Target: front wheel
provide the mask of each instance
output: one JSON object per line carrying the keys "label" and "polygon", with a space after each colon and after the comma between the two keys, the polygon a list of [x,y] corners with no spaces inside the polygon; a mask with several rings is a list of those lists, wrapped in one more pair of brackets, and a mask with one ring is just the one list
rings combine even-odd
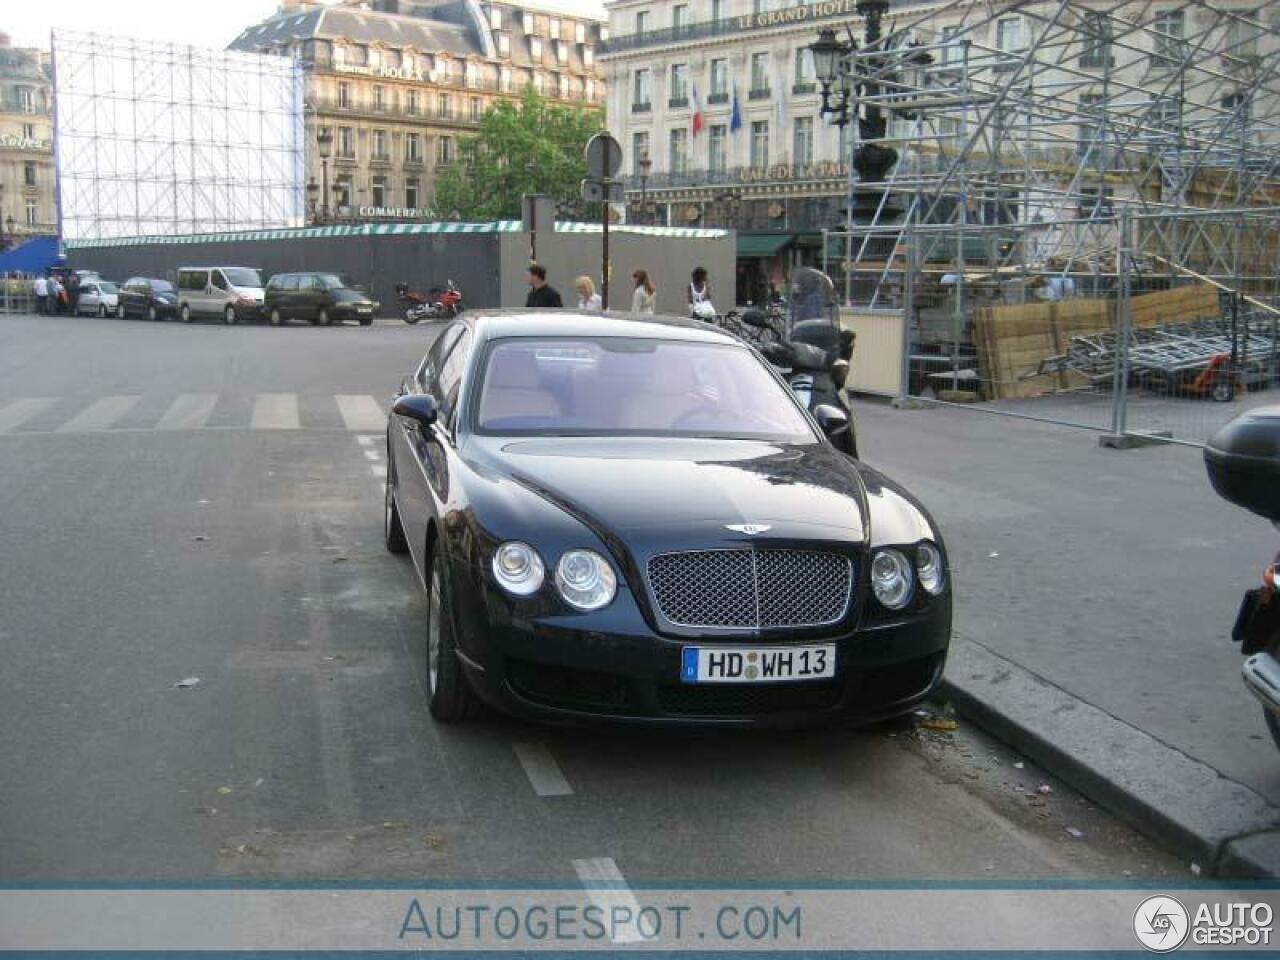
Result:
{"label": "front wheel", "polygon": [[99,304],[97,311],[97,316],[100,318],[105,318],[107,315],[107,309],[105,304]]}
{"label": "front wheel", "polygon": [[395,501],[394,496],[394,473],[389,469],[385,484],[384,507],[384,538],[386,547],[389,552],[396,555],[402,555],[408,552],[408,544]]}
{"label": "front wheel", "polygon": [[224,323],[227,325],[233,325],[237,323],[238,319],[234,309],[232,306],[227,306],[224,312]]}
{"label": "front wheel", "polygon": [[410,308],[405,310],[403,317],[406,323],[410,325],[414,325],[418,323],[422,316],[412,308]]}
{"label": "front wheel", "polygon": [[184,303],[180,308],[180,318],[183,323],[191,323],[193,318],[189,305]]}
{"label": "front wheel", "polygon": [[118,304],[116,310],[116,317],[119,319],[125,319],[127,315],[125,308],[123,304]]}
{"label": "front wheel", "polygon": [[283,326],[283,318],[279,308],[272,308],[270,315],[270,324],[274,326]]}
{"label": "front wheel", "polygon": [[429,583],[426,654],[426,683],[428,707],[433,717],[442,722],[454,722],[473,718],[480,713],[480,702],[471,687],[457,656],[451,601],[443,583],[442,569],[444,561],[437,550],[429,559]]}
{"label": "front wheel", "polygon": [[155,305],[148,305],[147,314],[148,321],[156,322],[159,318],[159,314]]}
{"label": "front wheel", "polygon": [[319,310],[317,320],[318,324],[324,326],[331,326],[334,322],[332,316],[327,308],[321,307]]}
{"label": "front wheel", "polygon": [[1235,392],[1233,383],[1231,377],[1224,375],[1219,375],[1212,386],[1211,395],[1212,400],[1216,402],[1229,402],[1233,400]]}

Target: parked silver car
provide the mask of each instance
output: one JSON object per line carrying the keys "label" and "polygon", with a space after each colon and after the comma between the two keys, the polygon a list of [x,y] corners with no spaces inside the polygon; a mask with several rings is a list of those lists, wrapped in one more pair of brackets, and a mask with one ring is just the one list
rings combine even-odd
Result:
{"label": "parked silver car", "polygon": [[76,314],[94,314],[101,317],[116,313],[118,305],[119,288],[114,282],[97,279],[81,281]]}

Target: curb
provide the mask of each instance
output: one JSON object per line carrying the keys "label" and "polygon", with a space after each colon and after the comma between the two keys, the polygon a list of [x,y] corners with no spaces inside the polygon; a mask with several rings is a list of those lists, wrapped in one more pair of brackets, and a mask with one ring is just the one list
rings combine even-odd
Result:
{"label": "curb", "polygon": [[1280,877],[1280,809],[1250,788],[1222,776],[1216,770],[1131,725],[1078,698],[975,641],[956,636],[952,642],[941,694],[951,700],[958,711],[998,738],[1010,744],[1091,799],[1174,852],[1202,865],[1206,876],[1263,879]]}

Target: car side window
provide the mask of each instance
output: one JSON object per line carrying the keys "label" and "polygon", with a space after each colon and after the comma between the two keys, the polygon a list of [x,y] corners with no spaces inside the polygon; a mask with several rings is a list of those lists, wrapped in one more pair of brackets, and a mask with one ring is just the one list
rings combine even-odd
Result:
{"label": "car side window", "polygon": [[441,361],[451,348],[465,328],[460,324],[454,324],[446,329],[439,335],[427,354],[425,361],[418,372],[417,379],[419,388],[424,392],[431,391],[436,372],[441,368]]}
{"label": "car side window", "polygon": [[444,360],[432,391],[439,407],[441,419],[450,426],[456,406],[462,377],[470,354],[471,338],[469,331],[464,331]]}
{"label": "car side window", "polygon": [[290,275],[283,278],[280,283],[280,288],[286,291],[296,291],[299,287],[299,279],[298,275]]}
{"label": "car side window", "polygon": [[212,271],[211,280],[213,286],[224,291],[228,289],[228,283],[221,271]]}

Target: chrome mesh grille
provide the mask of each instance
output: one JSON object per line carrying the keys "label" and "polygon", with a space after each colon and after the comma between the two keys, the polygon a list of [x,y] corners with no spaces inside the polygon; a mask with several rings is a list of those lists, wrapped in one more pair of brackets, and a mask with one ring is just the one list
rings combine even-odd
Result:
{"label": "chrome mesh grille", "polygon": [[650,559],[647,570],[650,588],[661,615],[672,625],[737,629],[817,627],[839,621],[847,610],[853,586],[852,564],[847,557],[827,552],[785,549],[723,549],[659,554]]}

